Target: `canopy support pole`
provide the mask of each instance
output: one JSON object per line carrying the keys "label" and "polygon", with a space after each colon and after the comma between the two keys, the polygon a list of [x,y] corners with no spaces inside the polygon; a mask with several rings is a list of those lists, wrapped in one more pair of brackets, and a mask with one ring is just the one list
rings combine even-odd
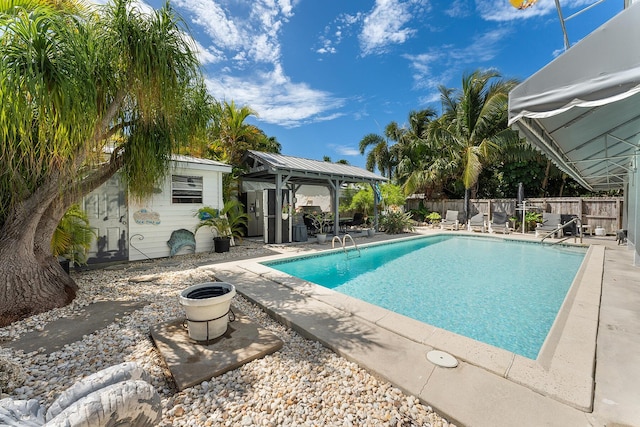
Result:
{"label": "canopy support pole", "polygon": [[568,37],[565,24],[565,21],[563,17],[559,0],[555,0],[555,2],[563,34],[564,40],[565,51],[568,50],[570,46]]}

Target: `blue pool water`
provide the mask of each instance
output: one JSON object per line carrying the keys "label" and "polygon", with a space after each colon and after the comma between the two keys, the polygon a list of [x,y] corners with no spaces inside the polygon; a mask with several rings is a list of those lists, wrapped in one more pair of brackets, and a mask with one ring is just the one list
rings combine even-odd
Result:
{"label": "blue pool water", "polygon": [[535,243],[467,236],[444,236],[440,235],[368,247],[361,250],[361,257],[346,257],[344,252],[273,262],[263,263],[272,268],[385,308],[415,319],[524,356],[535,360],[586,253],[586,249],[560,246],[545,246]]}

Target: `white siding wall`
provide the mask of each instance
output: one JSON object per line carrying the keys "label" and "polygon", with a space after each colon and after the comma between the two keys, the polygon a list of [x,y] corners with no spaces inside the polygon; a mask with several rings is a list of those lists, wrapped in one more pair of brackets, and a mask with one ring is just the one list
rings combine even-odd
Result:
{"label": "white siding wall", "polygon": [[[193,232],[198,222],[198,218],[194,215],[198,209],[204,206],[209,206],[220,209],[223,205],[222,194],[222,172],[200,169],[197,164],[182,164],[183,166],[173,170],[162,187],[160,193],[155,195],[150,199],[140,203],[130,199],[128,214],[129,220],[129,257],[131,261],[150,258],[169,257],[170,249],[166,242],[169,240],[172,232],[183,228]],[[203,176],[203,204],[177,203],[171,203],[171,174],[176,175]],[[210,251],[213,245],[213,236],[208,228],[201,228],[196,234],[196,252]],[[160,223],[156,225],[150,224],[139,224],[134,221],[134,214],[142,208],[159,214]],[[192,252],[191,248],[183,248],[176,255]]]}

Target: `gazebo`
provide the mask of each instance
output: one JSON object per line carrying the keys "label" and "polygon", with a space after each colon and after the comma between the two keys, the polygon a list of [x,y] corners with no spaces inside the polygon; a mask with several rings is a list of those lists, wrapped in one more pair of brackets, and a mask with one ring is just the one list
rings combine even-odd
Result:
{"label": "gazebo", "polygon": [[[355,183],[367,183],[372,186],[374,193],[374,225],[377,229],[378,217],[377,206],[381,199],[379,184],[388,180],[384,177],[375,174],[359,167],[337,163],[333,163],[271,153],[248,150],[243,157],[241,166],[246,172],[240,176],[242,181],[252,181],[275,184],[276,206],[283,206],[282,190],[289,189],[295,195],[302,185],[326,186],[331,194],[334,219],[334,234],[339,235],[339,201],[340,189],[344,184]],[[275,243],[282,243],[282,209],[275,209],[276,218],[275,225]]]}

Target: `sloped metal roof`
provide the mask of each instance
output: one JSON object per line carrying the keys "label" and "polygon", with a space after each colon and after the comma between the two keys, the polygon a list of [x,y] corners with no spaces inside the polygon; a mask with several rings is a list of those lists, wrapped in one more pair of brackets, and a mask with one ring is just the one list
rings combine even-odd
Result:
{"label": "sloped metal roof", "polygon": [[200,165],[213,166],[230,170],[228,171],[231,172],[232,166],[225,163],[213,160],[184,155],[180,155],[174,154],[171,158],[174,162],[190,163]]}
{"label": "sloped metal roof", "polygon": [[624,10],[511,91],[509,95],[509,124],[538,149],[547,155],[562,170],[569,174],[588,189],[597,190],[620,189],[624,187],[627,174],[636,169],[635,158],[640,148],[640,51],[636,42],[640,37],[640,4],[635,3]]}
{"label": "sloped metal roof", "polygon": [[295,178],[295,182],[301,183],[326,185],[327,180],[338,180],[346,183],[351,182],[367,182],[371,183],[388,181],[386,178],[359,167],[277,154],[249,150],[244,155],[242,164],[248,171],[242,175],[243,179],[271,182],[277,174],[284,174]]}

